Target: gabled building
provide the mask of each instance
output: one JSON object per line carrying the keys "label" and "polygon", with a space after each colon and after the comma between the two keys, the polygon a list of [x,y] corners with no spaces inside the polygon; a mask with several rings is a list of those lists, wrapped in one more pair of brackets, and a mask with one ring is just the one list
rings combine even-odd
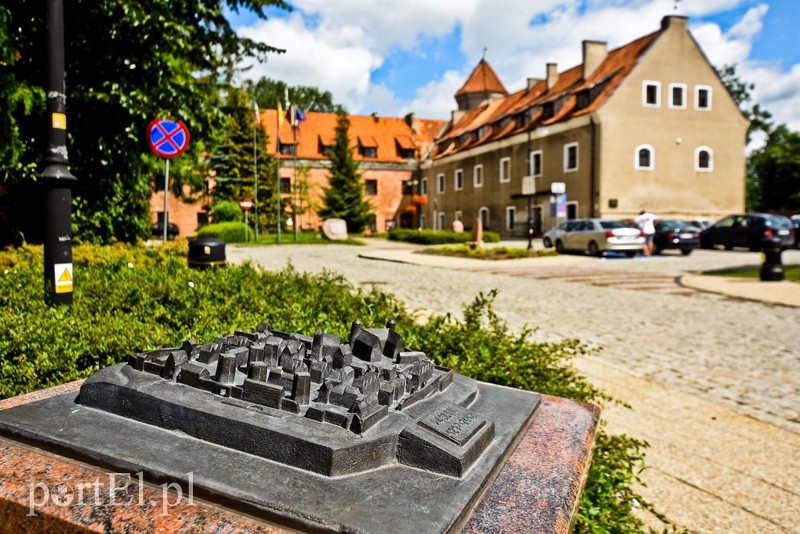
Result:
{"label": "gabled building", "polygon": [[526,88],[510,94],[486,61],[482,60],[455,96],[458,107],[421,166],[420,193],[430,196],[422,215],[424,226],[443,229],[450,228],[454,220],[462,220],[468,229],[477,216],[485,227],[507,237],[527,235],[529,199],[536,232],[541,233],[556,222],[551,212],[551,183],[565,183],[567,198],[567,217],[600,217],[631,220],[644,207],[662,217],[695,216],[717,217],[744,209],[745,179],[744,147],[747,121],[689,31],[686,17],[665,16],[659,30],[609,52],[605,42],[583,41],[583,63],[561,72],[555,64],[547,64],[544,78],[528,80]]}
{"label": "gabled building", "polygon": [[[373,204],[375,219],[371,230],[382,231],[397,226],[416,227],[420,203],[417,194],[419,161],[430,148],[437,134],[441,132],[446,121],[419,119],[410,114],[403,118],[381,117],[374,115],[361,116],[351,115],[349,133],[355,159],[363,176],[366,198]],[[298,175],[298,184],[303,191],[307,191],[307,204],[321,206],[324,187],[328,186],[330,163],[327,155],[334,144],[337,116],[333,113],[310,112],[305,114],[306,120],[299,123],[295,133],[287,120],[278,125],[277,110],[264,110],[261,114],[262,124],[266,130],[269,141],[268,151],[280,156],[280,174],[282,195],[290,196],[295,178],[295,156],[298,169],[307,171]],[[297,217],[302,230],[318,229],[322,222],[312,209]]]}

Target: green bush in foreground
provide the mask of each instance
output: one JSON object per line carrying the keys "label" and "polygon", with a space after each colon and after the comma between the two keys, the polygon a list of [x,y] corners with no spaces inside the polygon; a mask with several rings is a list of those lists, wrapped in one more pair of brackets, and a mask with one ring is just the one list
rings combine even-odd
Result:
{"label": "green bush in foreground", "polygon": [[[447,230],[440,230],[436,231],[430,230],[397,229],[389,231],[388,235],[389,240],[408,242],[417,244],[430,245],[458,243],[466,243],[472,240],[472,235],[468,232],[455,232]],[[483,241],[489,243],[495,243],[500,241],[500,236],[496,233],[486,231],[483,235]]]}
{"label": "green bush in foreground", "polygon": [[[290,269],[277,273],[260,270],[249,264],[202,271],[188,269],[185,259],[186,245],[143,248],[118,245],[109,247],[79,246],[74,248],[75,292],[73,306],[49,308],[43,301],[42,247],[28,247],[0,252],[0,389],[0,399],[84,377],[101,368],[124,360],[133,352],[178,345],[189,337],[201,343],[237,330],[250,330],[263,320],[284,331],[313,332],[317,327],[347,337],[351,320],[358,318],[366,325],[382,325],[394,317],[409,346],[425,352],[437,362],[476,379],[585,401],[602,402],[609,400],[585,381],[568,363],[572,357],[588,352],[587,347],[575,339],[550,344],[531,341],[529,329],[514,334],[492,309],[493,293],[479,295],[464,311],[463,321],[448,315],[435,317],[422,324],[415,322],[407,309],[390,294],[356,288],[335,274],[307,275]],[[576,521],[576,532],[638,532],[643,523],[631,512],[638,497],[632,489],[643,463],[644,443],[624,435],[610,435],[600,429]]]}

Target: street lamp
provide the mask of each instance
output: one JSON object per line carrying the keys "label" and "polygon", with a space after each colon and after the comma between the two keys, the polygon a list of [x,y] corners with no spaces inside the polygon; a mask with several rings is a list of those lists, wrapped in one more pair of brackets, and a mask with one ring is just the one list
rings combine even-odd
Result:
{"label": "street lamp", "polygon": [[78,180],[69,172],[66,142],[66,93],[65,86],[63,8],[62,0],[47,0],[47,47],[48,61],[47,94],[48,146],[44,162],[46,166],[41,175],[42,181],[45,188],[44,199],[45,222],[44,243],[44,264],[45,298],[51,304],[72,304],[73,294],[72,234],[71,225],[71,188]]}

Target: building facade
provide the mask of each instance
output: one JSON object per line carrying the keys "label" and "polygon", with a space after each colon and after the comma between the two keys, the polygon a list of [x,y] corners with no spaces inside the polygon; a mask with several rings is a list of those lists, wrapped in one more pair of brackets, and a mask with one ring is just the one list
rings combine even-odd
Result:
{"label": "building facade", "polygon": [[426,226],[447,230],[457,218],[468,228],[480,217],[484,227],[507,237],[526,236],[530,216],[538,235],[556,222],[551,205],[551,184],[564,183],[567,198],[566,217],[599,217],[630,220],[644,208],[662,217],[718,217],[744,209],[745,181],[745,140],[747,121],[690,33],[686,17],[668,16],[657,31],[609,52],[604,42],[583,41],[583,63],[560,73],[556,64],[547,64],[545,78],[528,80],[527,87],[510,95],[489,65],[483,59],[456,95],[457,109],[420,167],[420,192],[429,196],[422,215]]}
{"label": "building facade", "polygon": [[[420,158],[430,149],[437,134],[441,132],[446,121],[419,119],[410,114],[403,118],[350,115],[349,133],[354,159],[358,162],[364,185],[365,195],[373,207],[374,221],[370,229],[381,232],[396,227],[416,227],[419,219],[420,198],[417,194]],[[321,207],[324,193],[323,188],[328,186],[330,163],[327,154],[334,144],[337,116],[333,113],[310,112],[305,114],[306,120],[298,123],[295,131],[286,119],[279,125],[277,110],[264,110],[261,115],[262,123],[268,135],[268,151],[281,157],[279,169],[282,195],[289,196],[295,191],[300,191],[303,197],[298,203],[304,213],[298,215],[298,222],[302,230],[316,230],[322,222],[316,214],[316,208]]]}

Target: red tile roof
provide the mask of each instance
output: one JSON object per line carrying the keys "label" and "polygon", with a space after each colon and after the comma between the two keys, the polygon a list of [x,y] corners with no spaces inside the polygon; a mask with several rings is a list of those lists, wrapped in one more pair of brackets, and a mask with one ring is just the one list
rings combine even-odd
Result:
{"label": "red tile roof", "polygon": [[[459,149],[492,141],[534,128],[587,114],[596,110],[608,99],[636,65],[641,57],[662,33],[662,29],[609,52],[603,62],[584,80],[582,76],[582,65],[578,65],[559,74],[557,81],[548,92],[546,80],[539,81],[532,86],[499,99],[467,112],[454,123],[449,123],[445,131],[437,141],[431,155],[434,159],[448,155]],[[578,94],[595,92],[586,106],[578,108]],[[470,132],[475,132],[476,139],[459,147],[458,139]],[[484,126],[491,126],[491,134],[478,135]],[[463,91],[478,70],[477,69],[457,95]],[[480,67],[485,61],[481,60]]]}
{"label": "red tile roof", "polygon": [[459,96],[463,94],[487,92],[509,94],[497,75],[485,59],[481,60],[462,87],[457,91],[455,96]]}
{"label": "red tile roof", "polygon": [[[405,163],[408,159],[401,156],[399,149],[412,149],[419,150],[415,157],[421,157],[428,149],[436,136],[443,128],[445,120],[413,119],[413,127],[403,118],[351,115],[349,133],[351,147],[358,148],[359,141],[363,147],[377,147],[377,158],[367,158],[372,161]],[[337,118],[336,113],[306,112],[306,121],[299,123],[297,130],[297,156],[302,159],[321,160],[329,159],[322,153],[322,145],[331,146],[335,144],[335,130]],[[276,149],[277,109],[261,110],[261,118],[268,135],[268,150],[274,153]],[[292,128],[285,119],[280,127],[280,139],[282,144],[294,144]],[[365,160],[356,150],[353,155],[356,160]]]}

